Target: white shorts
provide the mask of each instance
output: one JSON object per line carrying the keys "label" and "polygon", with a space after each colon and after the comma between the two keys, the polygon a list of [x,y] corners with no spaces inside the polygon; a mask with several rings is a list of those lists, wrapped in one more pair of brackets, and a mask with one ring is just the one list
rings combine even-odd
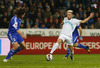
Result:
{"label": "white shorts", "polygon": [[73,46],[72,38],[63,34],[60,34],[59,38],[57,39],[62,39],[64,43],[65,40],[67,44],[68,45]]}

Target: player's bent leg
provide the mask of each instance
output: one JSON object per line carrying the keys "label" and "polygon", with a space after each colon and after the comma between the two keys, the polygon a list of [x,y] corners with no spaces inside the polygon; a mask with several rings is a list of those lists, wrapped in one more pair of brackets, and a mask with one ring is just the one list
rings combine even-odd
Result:
{"label": "player's bent leg", "polygon": [[74,47],[78,47],[78,43],[74,43],[73,47],[74,45]]}
{"label": "player's bent leg", "polygon": [[18,47],[18,43],[17,42],[13,42],[12,46],[13,44],[13,47],[9,52],[7,56],[3,61],[3,62],[7,62],[9,58],[13,55]]}
{"label": "player's bent leg", "polygon": [[68,59],[68,57],[70,53],[70,49],[68,47],[67,52],[67,53],[65,57],[64,58],[64,59]]}
{"label": "player's bent leg", "polygon": [[18,47],[14,54],[15,54],[26,48],[25,42],[23,40],[22,42],[18,44],[21,46]]}
{"label": "player's bent leg", "polygon": [[51,54],[56,50],[59,45],[63,42],[62,39],[58,39],[54,46],[53,47],[50,53]]}
{"label": "player's bent leg", "polygon": [[76,43],[75,42],[74,47],[83,48],[88,51],[89,54],[90,52],[89,46],[85,46],[79,43]]}
{"label": "player's bent leg", "polygon": [[23,41],[20,43],[18,44],[20,45],[14,53],[10,58],[11,61],[13,59],[12,56],[17,53],[24,49],[25,49],[26,46],[24,41]]}
{"label": "player's bent leg", "polygon": [[24,41],[23,40],[20,44],[20,47],[22,50],[26,48],[26,45]]}

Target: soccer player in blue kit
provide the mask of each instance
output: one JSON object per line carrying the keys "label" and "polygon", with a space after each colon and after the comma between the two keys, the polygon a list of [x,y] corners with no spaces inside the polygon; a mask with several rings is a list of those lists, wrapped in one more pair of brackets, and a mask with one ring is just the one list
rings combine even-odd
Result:
{"label": "soccer player in blue kit", "polygon": [[[15,17],[14,15],[10,21],[9,25],[8,34],[7,33],[8,38],[12,44],[13,46],[13,47],[9,52],[7,56],[3,61],[3,62],[7,62],[9,58],[18,52],[26,48],[26,47],[25,43],[23,39],[24,39],[28,38],[20,32],[22,31],[19,30],[21,22],[21,19],[23,19],[25,15],[25,8],[19,7],[20,8],[16,8],[15,11]],[[19,45],[20,45],[20,46],[19,47]]]}
{"label": "soccer player in blue kit", "polygon": [[[85,46],[79,43],[78,42],[78,37],[80,41],[81,39],[82,41],[82,29],[80,25],[76,27],[73,33],[73,40],[74,46],[73,44],[74,47],[83,48],[88,51],[89,54],[90,52],[89,46]],[[63,58],[66,59],[67,57],[67,60],[70,53],[69,47],[67,50],[67,53],[65,57]],[[79,38],[78,28],[80,31],[80,36]]]}

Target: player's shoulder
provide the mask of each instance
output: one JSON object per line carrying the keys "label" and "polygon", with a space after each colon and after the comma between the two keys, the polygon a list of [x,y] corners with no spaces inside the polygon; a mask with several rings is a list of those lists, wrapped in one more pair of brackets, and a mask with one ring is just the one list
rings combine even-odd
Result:
{"label": "player's shoulder", "polygon": [[13,16],[11,19],[11,21],[14,21],[16,18],[16,16]]}
{"label": "player's shoulder", "polygon": [[66,17],[65,16],[64,21],[67,21],[69,19]]}
{"label": "player's shoulder", "polygon": [[79,20],[81,19],[73,18],[71,19],[75,20]]}
{"label": "player's shoulder", "polygon": [[73,18],[71,19],[73,20],[77,20],[79,19]]}

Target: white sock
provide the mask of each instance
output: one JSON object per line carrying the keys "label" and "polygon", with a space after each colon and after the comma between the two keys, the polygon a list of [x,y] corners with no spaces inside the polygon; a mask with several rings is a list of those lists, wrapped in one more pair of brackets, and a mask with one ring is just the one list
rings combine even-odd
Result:
{"label": "white sock", "polygon": [[74,50],[72,53],[71,51],[71,56],[75,55],[74,54]]}
{"label": "white sock", "polygon": [[59,45],[60,44],[56,43],[55,44],[52,49],[50,53],[52,54],[57,48]]}

